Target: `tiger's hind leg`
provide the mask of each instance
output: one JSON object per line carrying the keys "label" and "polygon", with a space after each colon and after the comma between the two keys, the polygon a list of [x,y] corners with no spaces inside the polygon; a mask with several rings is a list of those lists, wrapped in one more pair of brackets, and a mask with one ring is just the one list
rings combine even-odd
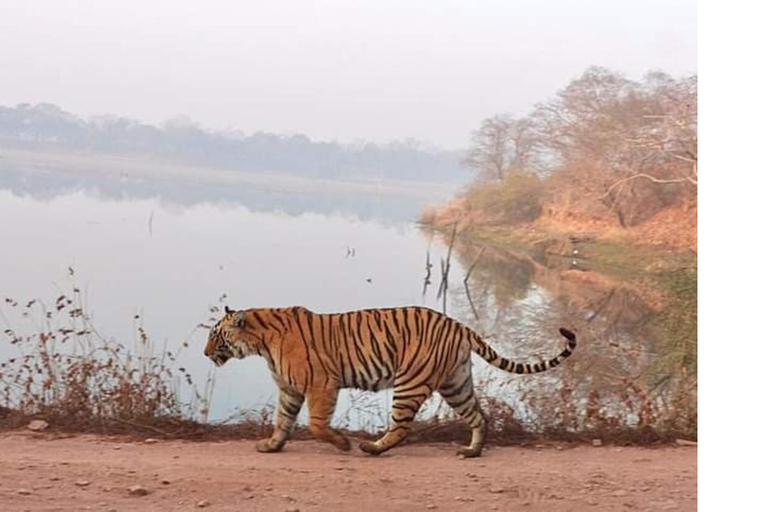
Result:
{"label": "tiger's hind leg", "polygon": [[344,436],[330,427],[330,422],[334,412],[338,394],[338,389],[331,390],[325,389],[319,389],[308,393],[308,402],[310,418],[309,430],[316,439],[330,443],[339,449],[345,451],[350,450],[351,445],[348,439]]}
{"label": "tiger's hind leg", "polygon": [[413,419],[424,401],[431,396],[433,389],[425,384],[415,388],[409,388],[408,382],[398,385],[396,380],[393,397],[391,423],[384,436],[374,442],[364,441],[358,446],[362,451],[374,455],[378,455],[392,448],[404,440],[409,433]]}
{"label": "tiger's hind leg", "polygon": [[480,457],[485,442],[487,427],[487,423],[474,392],[470,363],[468,359],[466,364],[461,365],[439,388],[439,393],[453,409],[472,429],[472,438],[469,446],[460,448],[457,453],[461,457]]}
{"label": "tiger's hind leg", "polygon": [[296,420],[296,418],[304,402],[304,396],[294,391],[285,389],[280,389],[279,394],[279,401],[276,416],[275,426],[271,437],[260,441],[257,445],[257,451],[264,453],[277,452],[281,450],[290,435]]}

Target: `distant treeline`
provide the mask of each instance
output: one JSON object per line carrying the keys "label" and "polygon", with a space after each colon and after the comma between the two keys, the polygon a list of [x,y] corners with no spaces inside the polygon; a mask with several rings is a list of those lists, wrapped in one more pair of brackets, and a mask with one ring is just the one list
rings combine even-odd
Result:
{"label": "distant treeline", "polygon": [[204,129],[185,118],[178,118],[165,122],[159,127],[122,117],[107,115],[84,119],[65,111],[53,104],[42,103],[37,105],[20,104],[15,107],[0,107],[0,140],[97,152],[155,156],[181,163],[238,170],[283,172],[310,177],[369,179],[385,178],[405,180],[461,182],[468,176],[461,164],[461,152],[431,148],[410,139],[383,144],[365,143],[346,144],[314,141],[303,135],[282,135],[259,132],[248,135],[241,133],[221,133]]}

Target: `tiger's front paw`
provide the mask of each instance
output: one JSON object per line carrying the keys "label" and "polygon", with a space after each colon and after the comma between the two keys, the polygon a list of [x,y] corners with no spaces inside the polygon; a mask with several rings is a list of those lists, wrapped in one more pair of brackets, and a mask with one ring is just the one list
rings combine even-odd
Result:
{"label": "tiger's front paw", "polygon": [[368,441],[364,441],[359,444],[360,450],[369,454],[374,455],[378,455],[383,452],[376,443]]}
{"label": "tiger's front paw", "polygon": [[349,440],[345,437],[340,435],[334,439],[333,444],[340,450],[345,451],[349,451],[351,448],[351,444]]}
{"label": "tiger's front paw", "polygon": [[269,437],[268,439],[263,439],[257,442],[256,447],[257,451],[263,453],[273,453],[281,451],[283,447],[283,443],[277,442]]}

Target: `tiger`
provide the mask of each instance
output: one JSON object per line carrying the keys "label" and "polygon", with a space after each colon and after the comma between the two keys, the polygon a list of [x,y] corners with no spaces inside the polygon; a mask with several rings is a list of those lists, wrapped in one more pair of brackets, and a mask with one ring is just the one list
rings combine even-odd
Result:
{"label": "tiger", "polygon": [[501,356],[470,328],[444,314],[429,308],[415,306],[361,310],[331,314],[318,314],[300,306],[285,308],[269,308],[234,310],[225,307],[224,315],[210,330],[204,353],[218,368],[230,359],[256,355],[265,358],[279,392],[274,428],[271,437],[258,441],[257,450],[265,453],[282,451],[305,400],[308,404],[310,432],[316,439],[327,442],[344,451],[351,450],[350,440],[330,426],[340,388],[353,388],[372,391],[393,389],[390,424],[382,436],[375,441],[362,441],[358,449],[372,455],[379,455],[401,443],[408,435],[419,408],[436,390],[471,429],[471,443],[458,449],[459,458],[480,457],[485,442],[487,421],[475,394],[472,378],[471,352],[475,352],[491,365],[511,373],[528,374],[543,372],[556,367],[572,354],[577,344],[575,333],[565,328],[558,330],[567,341],[566,346],[556,357],[533,364],[517,363]]}

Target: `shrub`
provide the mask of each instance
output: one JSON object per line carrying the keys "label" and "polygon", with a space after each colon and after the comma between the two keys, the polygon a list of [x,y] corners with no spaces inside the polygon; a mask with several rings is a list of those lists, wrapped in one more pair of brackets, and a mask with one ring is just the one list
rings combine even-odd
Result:
{"label": "shrub", "polygon": [[[73,285],[71,293],[59,295],[50,309],[43,301],[33,300],[23,304],[11,298],[4,298],[3,308],[9,312],[0,315],[6,324],[4,334],[19,355],[0,362],[0,405],[23,416],[44,416],[50,423],[87,429],[115,423],[136,423],[149,424],[170,418],[194,417],[199,413],[205,414],[207,397],[198,393],[186,368],[174,366],[179,353],[187,344],[183,344],[176,350],[157,350],[141,325],[139,315],[134,318],[138,336],[133,351],[116,341],[104,338],[97,332],[85,310],[80,289]],[[19,334],[11,326],[8,316],[30,321],[35,327],[31,334]],[[192,402],[182,406],[178,392],[178,381],[184,382],[192,391]]]}
{"label": "shrub", "polygon": [[471,187],[465,194],[467,208],[471,210],[479,210],[491,217],[493,221],[507,223],[519,223],[535,220],[541,213],[542,184],[540,180],[532,174],[514,173],[508,173],[502,181],[488,181],[479,183]]}

